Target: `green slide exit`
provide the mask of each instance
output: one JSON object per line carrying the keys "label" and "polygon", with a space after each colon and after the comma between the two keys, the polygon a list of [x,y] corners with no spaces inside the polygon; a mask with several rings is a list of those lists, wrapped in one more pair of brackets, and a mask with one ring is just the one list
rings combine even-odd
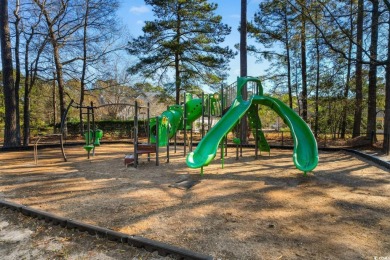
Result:
{"label": "green slide exit", "polygon": [[291,109],[281,101],[277,99],[271,97],[263,96],[255,96],[254,102],[270,107],[273,110],[283,119],[285,123],[289,126],[294,143],[293,157],[293,161],[296,167],[301,171],[308,172],[312,170],[317,166],[319,158],[318,157],[318,149],[316,140],[312,132],[309,127],[304,120]]}

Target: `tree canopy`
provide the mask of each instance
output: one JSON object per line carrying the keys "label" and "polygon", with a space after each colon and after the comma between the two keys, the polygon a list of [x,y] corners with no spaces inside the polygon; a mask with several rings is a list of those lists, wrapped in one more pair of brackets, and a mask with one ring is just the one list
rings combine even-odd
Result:
{"label": "tree canopy", "polygon": [[221,22],[222,17],[213,13],[217,8],[217,4],[210,3],[205,0],[191,0],[187,1],[177,0],[145,0],[147,4],[152,6],[155,17],[155,20],[146,22],[143,28],[144,35],[130,41],[128,46],[128,50],[131,55],[136,55],[139,60],[137,64],[128,70],[132,73],[141,73],[144,77],[158,79],[159,82],[169,82],[172,77],[175,84],[176,103],[179,103],[179,91],[203,83],[210,85],[220,82],[225,76],[228,62],[234,55],[233,51],[227,47],[222,46],[225,36],[229,34],[231,30],[229,26]]}

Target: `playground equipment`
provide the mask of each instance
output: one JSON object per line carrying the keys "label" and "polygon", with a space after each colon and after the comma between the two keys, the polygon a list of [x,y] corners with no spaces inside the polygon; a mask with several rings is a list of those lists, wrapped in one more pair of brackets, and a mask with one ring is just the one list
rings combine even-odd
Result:
{"label": "playground equipment", "polygon": [[[134,112],[135,118],[137,122],[137,128],[134,132],[138,133],[138,114],[140,109],[147,108],[148,120],[149,122],[149,102],[147,106],[138,106],[136,101],[134,104],[124,103],[115,103],[105,104],[98,106],[94,106],[92,101],[89,106],[82,106],[76,103],[72,98],[61,118],[61,127],[60,131],[61,139],[61,148],[64,161],[68,161],[67,160],[64,147],[62,138],[65,134],[65,122],[70,108],[82,109],[82,114],[87,114],[87,125],[82,124],[87,128],[83,132],[83,136],[86,143],[83,147],[88,153],[88,159],[90,159],[90,154],[94,155],[95,147],[100,146],[100,142],[103,137],[103,131],[96,128],[95,119],[95,110],[105,107],[116,106],[130,107],[134,107]],[[137,148],[137,142],[134,142],[135,151]],[[133,138],[136,139],[136,137]]]}
{"label": "playground equipment", "polygon": [[[204,118],[207,116],[209,120],[208,125],[210,130],[211,121],[210,120],[212,116],[221,116],[223,106],[222,97],[219,93],[207,94],[202,93],[201,98],[193,98],[192,93],[184,93],[184,98],[183,105],[175,105],[169,106],[167,110],[162,113],[159,117],[153,118],[150,121],[150,143],[156,144],[160,147],[168,146],[171,138],[175,137],[175,148],[176,146],[176,134],[178,130],[184,130],[184,153],[186,156],[187,136],[187,130],[190,130],[191,137],[190,138],[191,141],[190,150],[192,149],[192,136],[193,124],[198,118],[202,117],[201,129],[202,137],[204,136],[205,128]],[[156,136],[159,136],[158,141],[156,140]],[[157,121],[160,122],[157,127]]]}
{"label": "playground equipment", "polygon": [[[251,125],[255,130],[254,134],[256,137],[256,149],[269,151],[269,146],[265,139],[263,132],[261,130],[261,122],[258,113],[257,105],[263,105],[268,107],[275,111],[284,121],[290,129],[294,141],[293,160],[296,167],[305,173],[314,169],[318,163],[318,152],[317,143],[312,132],[306,123],[291,109],[282,102],[274,98],[263,95],[263,88],[259,79],[251,77],[239,77],[237,80],[237,91],[236,98],[228,110],[218,122],[204,137],[193,152],[189,153],[186,159],[187,165],[192,168],[200,168],[203,173],[203,167],[208,165],[215,157],[221,140],[228,134],[237,123],[241,117],[247,114]],[[256,82],[256,88],[252,91],[248,100],[244,100],[242,94],[242,89],[247,86],[247,82]]]}
{"label": "playground equipment", "polygon": [[[93,101],[92,103],[91,101],[90,106],[78,106],[78,108],[86,110],[86,112],[81,111],[83,112],[81,113],[87,115],[87,129],[85,133],[84,131],[84,136],[86,143],[87,144],[82,147],[87,151],[88,155],[88,159],[90,159],[90,154],[92,150],[92,152],[93,156],[95,152],[95,147],[100,146],[100,140],[102,139],[103,135],[103,131],[99,129],[96,128],[94,117],[94,111],[95,107],[93,105]],[[92,129],[91,126],[91,122],[92,124]]]}
{"label": "playground equipment", "polygon": [[136,101],[135,105],[134,128],[134,153],[125,157],[125,166],[133,164],[135,168],[138,166],[139,155],[146,154],[148,155],[148,161],[150,161],[150,154],[156,154],[156,165],[159,166],[159,147],[167,147],[166,152],[167,162],[169,162],[169,142],[172,137],[174,137],[175,151],[176,153],[176,135],[178,130],[184,130],[184,155],[186,155],[187,139],[187,130],[190,130],[190,151],[192,148],[192,136],[193,124],[198,118],[202,117],[202,138],[204,134],[204,117],[208,116],[210,126],[210,117],[217,114],[219,117],[222,110],[221,101],[218,93],[210,94],[206,95],[202,92],[202,98],[193,98],[193,95],[189,93],[184,93],[183,98],[183,105],[173,105],[168,107],[161,115],[154,118],[150,118],[149,105],[148,103],[147,120],[149,123],[147,136],[148,136],[147,143],[139,143],[138,128],[138,109],[141,108]]}

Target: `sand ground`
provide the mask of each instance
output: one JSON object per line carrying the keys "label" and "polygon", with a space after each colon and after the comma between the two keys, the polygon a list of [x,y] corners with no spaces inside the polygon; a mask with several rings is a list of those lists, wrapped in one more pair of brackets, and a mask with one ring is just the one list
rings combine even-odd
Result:
{"label": "sand ground", "polygon": [[[68,162],[63,162],[59,149],[55,148],[39,150],[39,161],[35,166],[32,151],[0,153],[0,198],[19,203],[56,214],[133,235],[138,235],[210,255],[218,259],[370,259],[376,257],[390,257],[390,175],[387,169],[379,167],[354,155],[343,152],[320,152],[319,166],[305,177],[292,163],[292,150],[272,150],[270,155],[264,153],[256,161],[253,149],[244,149],[243,157],[236,161],[234,149],[229,149],[223,170],[218,157],[205,169],[202,177],[197,169],[190,169],[186,167],[182,146],[175,155],[171,150],[170,164],[165,163],[164,151],[160,156],[161,166],[155,166],[153,156],[151,162],[147,162],[146,156],[141,156],[141,163],[137,169],[123,166],[124,156],[133,150],[130,144],[103,144],[89,161],[82,147],[67,147]],[[17,242],[28,249],[18,250],[17,258],[116,259],[154,259],[159,257],[127,246],[99,240],[82,233],[67,231],[20,216],[16,219],[9,210],[0,210],[0,255],[11,254]],[[7,229],[18,224],[22,234],[16,242],[10,238]],[[52,245],[53,251],[34,246],[40,252],[34,257],[27,245]],[[196,184],[188,190],[179,182],[185,179],[192,181]]]}

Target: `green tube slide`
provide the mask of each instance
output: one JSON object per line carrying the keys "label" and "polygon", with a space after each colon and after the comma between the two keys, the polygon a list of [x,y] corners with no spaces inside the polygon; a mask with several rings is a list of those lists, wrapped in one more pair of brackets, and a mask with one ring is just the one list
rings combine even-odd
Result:
{"label": "green tube slide", "polygon": [[[159,137],[159,148],[167,145],[170,138],[172,138],[178,130],[184,130],[184,111],[183,106],[179,105],[172,105],[158,117],[159,125],[158,129],[156,127],[156,118],[151,118],[150,123],[150,143],[156,143],[156,135],[158,130]],[[186,129],[190,130],[194,121],[200,117],[202,113],[202,99],[190,99],[186,104],[185,110],[186,112]]]}
{"label": "green tube slide", "polygon": [[236,99],[229,110],[207,134],[201,141],[194,151],[189,154],[186,159],[187,165],[191,168],[199,168],[208,165],[216,155],[218,146],[222,139],[233,127],[242,116],[250,109],[252,104],[259,104],[267,106],[274,110],[286,123],[290,128],[294,143],[293,160],[296,167],[300,170],[306,172],[313,170],[318,165],[318,152],[316,140],[307,124],[292,110],[282,102],[276,99],[269,97],[256,95],[247,101],[242,101],[242,99]]}
{"label": "green tube slide", "polygon": [[216,124],[204,137],[193,152],[189,153],[186,159],[187,165],[191,168],[199,168],[203,166],[207,166],[214,158],[217,152],[218,146],[222,139],[234,126],[240,118],[244,115],[251,105],[251,101],[239,101],[237,98],[233,103],[230,108],[226,113]]}
{"label": "green tube slide", "polygon": [[263,96],[256,96],[253,101],[254,102],[270,107],[273,110],[283,119],[285,123],[289,126],[294,143],[293,157],[293,161],[296,167],[300,170],[304,172],[308,172],[313,170],[317,166],[319,158],[318,155],[318,149],[316,140],[312,132],[309,127],[304,120],[291,109],[281,101],[277,99],[271,97]]}

